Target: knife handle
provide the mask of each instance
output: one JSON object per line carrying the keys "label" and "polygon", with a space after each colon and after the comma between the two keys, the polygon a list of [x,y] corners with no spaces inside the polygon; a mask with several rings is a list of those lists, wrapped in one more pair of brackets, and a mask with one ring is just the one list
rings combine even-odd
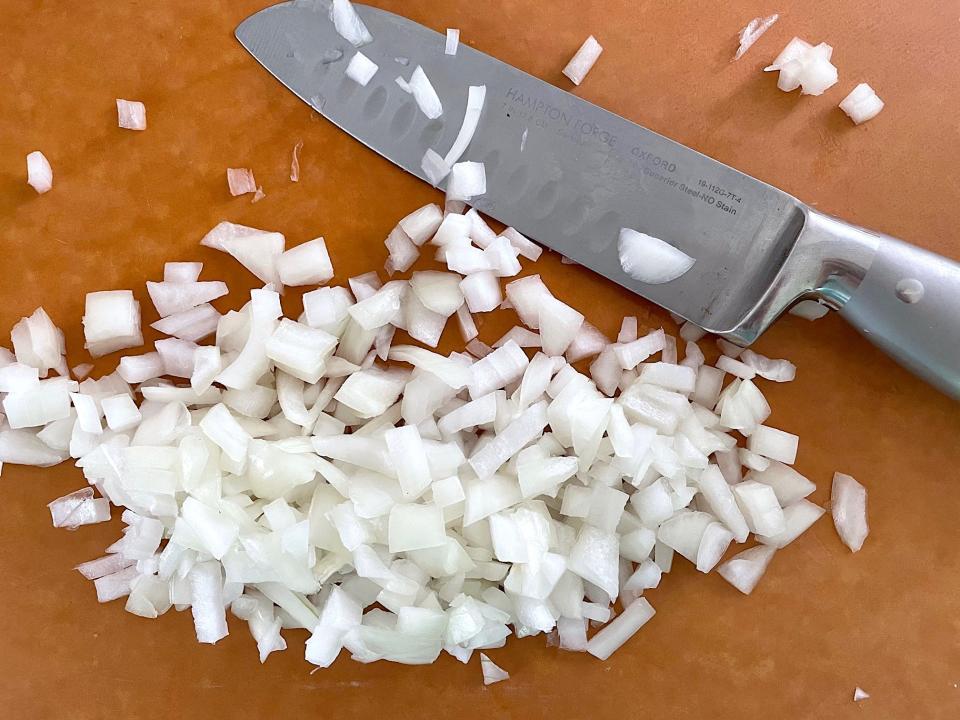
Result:
{"label": "knife handle", "polygon": [[840,314],[864,336],[906,368],[955,399],[960,399],[960,264],[949,259],[892,237],[869,232],[871,240],[876,242],[876,254],[859,285],[840,308]]}

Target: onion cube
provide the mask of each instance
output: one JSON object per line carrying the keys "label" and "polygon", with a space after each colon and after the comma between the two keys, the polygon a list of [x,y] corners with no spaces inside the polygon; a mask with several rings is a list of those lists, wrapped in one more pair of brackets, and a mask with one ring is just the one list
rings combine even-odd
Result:
{"label": "onion cube", "polygon": [[749,595],[756,586],[768,567],[776,551],[775,547],[761,544],[743,551],[719,566],[717,573],[742,593]]}
{"label": "onion cube", "polygon": [[799,438],[795,435],[772,427],[761,425],[748,437],[747,449],[772,460],[776,460],[788,464],[793,464],[796,459]]}
{"label": "onion cube", "polygon": [[285,285],[294,286],[322,284],[330,280],[335,273],[323,238],[319,237],[285,251],[277,260],[277,265],[280,281]]}
{"label": "onion cube", "polygon": [[116,99],[116,104],[118,116],[118,126],[121,128],[141,131],[146,129],[146,112],[144,103],[137,101],[132,101],[120,99]]}
{"label": "onion cube", "polygon": [[446,541],[442,510],[434,504],[397,504],[390,510],[388,526],[388,545],[391,553],[442,546]]}
{"label": "onion cube", "polygon": [[859,552],[869,532],[866,512],[867,490],[851,476],[836,472],[833,479],[831,497],[831,509],[835,527],[842,540],[852,552]]}
{"label": "onion cube", "polygon": [[356,82],[360,85],[365,87],[373,77],[378,70],[378,65],[365,56],[364,54],[358,51],[351,59],[345,70],[345,75]]}
{"label": "onion cube", "polygon": [[316,383],[322,375],[328,358],[332,355],[338,342],[336,337],[318,329],[287,319],[283,318],[266,343],[266,354],[281,370],[308,383]]}
{"label": "onion cube", "polygon": [[774,536],[784,531],[786,527],[783,511],[772,488],[768,486],[753,480],[746,480],[733,486],[733,491],[739,506],[751,531],[760,536]]}
{"label": "onion cube", "polygon": [[116,432],[124,431],[136,426],[142,419],[141,412],[129,394],[123,393],[101,399],[101,406],[103,410],[107,425],[110,429]]}
{"label": "onion cube", "polygon": [[49,162],[42,152],[38,151],[33,151],[27,155],[26,161],[27,161],[28,184],[35,189],[38,194],[42,194],[47,192],[52,188],[53,180],[53,176],[52,169]]}

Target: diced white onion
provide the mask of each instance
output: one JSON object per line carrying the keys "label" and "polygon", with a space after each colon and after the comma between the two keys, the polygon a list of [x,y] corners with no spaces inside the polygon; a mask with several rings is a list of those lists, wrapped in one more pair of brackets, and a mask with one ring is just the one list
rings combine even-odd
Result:
{"label": "diced white onion", "polygon": [[445,55],[456,55],[460,39],[460,29],[447,28],[446,32],[445,49]]}
{"label": "diced white onion", "polygon": [[775,547],[761,544],[750,548],[739,553],[718,567],[718,574],[742,593],[748,595],[752,592],[767,569],[776,551]]}
{"label": "diced white onion", "polygon": [[118,290],[87,293],[83,319],[85,346],[93,357],[99,357],[121,349],[139,346],[143,343],[140,315],[140,306],[130,290]]}
{"label": "diced white onion", "polygon": [[842,540],[852,552],[859,552],[869,532],[866,513],[867,492],[865,488],[851,476],[840,473],[835,473],[833,478],[831,498],[831,511],[835,526]]}
{"label": "diced white onion", "polygon": [[49,162],[43,153],[39,151],[33,151],[27,155],[26,159],[27,165],[27,182],[39,195],[47,192],[52,188],[53,180],[53,174],[51,166]]}
{"label": "diced white onion", "polygon": [[468,201],[480,196],[486,193],[486,177],[483,163],[473,162],[458,162],[452,166],[448,182],[447,194],[449,198]]}
{"label": "diced white onion", "polygon": [[329,16],[338,34],[355,46],[358,47],[372,42],[373,38],[366,27],[350,0],[332,0],[329,11]]}
{"label": "diced white onion", "polygon": [[359,51],[352,57],[345,70],[345,75],[359,84],[364,87],[369,83],[378,70],[377,64],[372,61]]}
{"label": "diced white onion", "polygon": [[625,273],[636,280],[650,284],[663,284],[679,278],[693,267],[695,260],[677,248],[655,237],[627,228],[622,228],[619,235],[618,248],[620,264]]}
{"label": "diced white onion", "polygon": [[603,49],[592,34],[584,42],[575,54],[564,68],[563,72],[575,85],[579,85],[598,59]]}
{"label": "diced white onion", "polygon": [[[443,111],[441,102],[429,79],[422,68],[418,65],[411,76],[410,80],[400,85],[404,90],[412,95],[418,106],[427,118],[433,120],[440,117]],[[397,78],[399,82],[403,78]]]}
{"label": "diced white onion", "polygon": [[642,597],[635,600],[626,607],[623,612],[591,638],[586,645],[587,652],[602,660],[606,660],[655,615],[655,611],[648,601]]}
{"label": "diced white onion", "polygon": [[141,102],[117,99],[116,103],[118,115],[118,124],[120,128],[143,131],[147,128],[145,104]]}
{"label": "diced white onion", "polygon": [[833,48],[825,43],[815,46],[795,36],[787,45],[770,66],[766,67],[764,71],[779,71],[778,86],[783,91],[790,92],[801,86],[801,94],[820,95],[838,81],[837,69],[830,61]]}
{"label": "diced white onion", "polygon": [[283,285],[292,286],[323,284],[330,280],[334,275],[334,271],[323,237],[312,240],[284,251],[276,261],[277,269],[280,281]]}
{"label": "diced white onion", "polygon": [[747,448],[751,451],[764,456],[772,460],[777,460],[789,465],[795,462],[799,439],[796,435],[774,428],[761,425],[753,432],[748,440]]}
{"label": "diced white onion", "polygon": [[884,107],[884,103],[877,95],[870,85],[866,83],[860,83],[840,102],[839,107],[857,126],[875,117]]}
{"label": "diced white onion", "polygon": [[245,168],[227,168],[227,174],[228,188],[231,195],[236,196],[251,193],[255,193],[258,188],[252,170]]}

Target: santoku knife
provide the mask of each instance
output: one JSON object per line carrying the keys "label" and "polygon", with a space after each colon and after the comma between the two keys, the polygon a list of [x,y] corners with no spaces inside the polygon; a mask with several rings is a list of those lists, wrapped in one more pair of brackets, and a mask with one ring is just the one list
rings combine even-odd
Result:
{"label": "santoku knife", "polygon": [[[361,49],[380,69],[365,88],[345,76],[344,69],[357,49],[335,32],[326,0],[296,0],[267,8],[246,19],[235,31],[240,43],[273,75],[319,113],[400,167],[426,181],[420,162],[427,147],[443,153],[451,146],[463,119],[469,85],[486,85],[486,101],[478,128],[463,159],[485,163],[488,193],[470,203],[481,211],[701,327],[741,345],[749,344],[798,299],[818,299],[836,310],[869,339],[914,372],[952,396],[960,398],[960,264],[881,233],[862,229],[818,212],[784,192],[592,104],[461,43],[455,56],[444,54],[444,36],[403,17],[371,7],[355,5],[374,39]],[[634,280],[620,268],[617,249],[618,231],[625,226],[665,240],[697,260],[689,272],[671,282],[654,286]],[[420,64],[443,102],[443,116],[431,122],[394,80],[398,75],[406,78]]]}

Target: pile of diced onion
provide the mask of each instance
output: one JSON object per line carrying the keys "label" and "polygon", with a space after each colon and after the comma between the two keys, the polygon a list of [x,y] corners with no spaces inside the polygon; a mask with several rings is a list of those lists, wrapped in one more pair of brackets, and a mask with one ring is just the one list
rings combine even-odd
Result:
{"label": "pile of diced onion", "polygon": [[[449,269],[420,271],[384,282],[373,272],[330,287],[334,272],[322,237],[286,250],[284,235],[221,222],[202,243],[230,254],[266,284],[241,308],[222,315],[209,303],[227,293],[225,283],[200,278],[201,263],[167,263],[163,280],[146,285],[160,319],[151,326],[169,336],[148,352],[123,356],[116,372],[97,379],[70,380],[62,334],[42,309],[17,324],[0,368],[3,413],[0,460],[46,467],[73,458],[90,485],[49,504],[55,526],[72,528],[109,519],[111,505],[123,508],[124,533],[102,557],[78,566],[104,603],[125,596],[127,610],[147,618],[190,607],[199,642],[214,643],[227,634],[227,611],[248,622],[262,659],[286,646],[282,629],[307,628],[306,660],[326,667],[345,649],[355,660],[429,663],[445,651],[466,662],[474,651],[502,647],[509,635],[549,635],[561,648],[607,658],[654,615],[643,592],[656,587],[678,554],[706,574],[715,568],[740,591],[751,592],[776,551],[794,540],[825,512],[805,499],[815,486],[792,468],[798,437],[771,425],[761,383],[793,379],[794,366],[722,343],[721,359],[709,366],[696,342],[687,341],[680,360],[675,339],[660,329],[639,333],[636,318],[627,318],[613,343],[532,275],[518,278],[521,254],[538,256],[540,249],[511,228],[497,235],[475,210],[460,214],[429,205],[403,218],[386,243],[416,249],[432,245]],[[140,307],[129,290],[88,294],[83,322],[88,351],[97,356],[141,345]],[[478,314],[515,311],[520,323],[490,347],[476,339]],[[279,293],[285,285],[311,285],[298,318],[283,318]],[[437,353],[433,350],[450,318],[455,318],[469,352]],[[759,543],[720,564],[732,543],[744,543],[752,533]],[[859,518],[856,490],[844,485],[851,517]],[[394,342],[395,330],[404,330],[413,342]]]}
{"label": "pile of diced onion", "polygon": [[[521,260],[537,261],[542,249],[511,227],[498,233],[466,202],[486,191],[482,163],[459,162],[474,133],[485,98],[485,87],[469,87],[463,128],[445,157],[430,149],[423,171],[435,184],[449,175],[446,209],[429,204],[403,218],[387,238],[386,282],[375,271],[329,286],[335,274],[323,237],[287,249],[283,234],[222,222],[203,237],[202,245],[233,255],[263,286],[240,309],[221,314],[211,303],[229,293],[223,281],[201,279],[202,263],[167,262],[162,280],[146,283],[158,319],[151,327],[166,336],[151,351],[123,356],[115,373],[87,379],[92,365],[66,366],[64,336],[41,307],[12,329],[13,352],[0,348],[0,462],[48,466],[75,459],[89,485],[49,503],[54,526],[68,529],[110,520],[111,506],[122,507],[123,535],[96,558],[76,568],[94,583],[99,602],[124,598],[128,611],[146,618],[191,608],[198,641],[213,644],[228,634],[227,611],[247,622],[262,659],[286,648],[282,630],[300,628],[310,632],[304,655],[310,663],[327,668],[345,650],[357,662],[433,663],[443,651],[467,663],[473,652],[502,647],[509,636],[546,635],[548,642],[606,660],[647,622],[655,612],[643,593],[656,588],[677,554],[704,573],[714,570],[743,593],[751,593],[776,553],[808,529],[825,511],[807,500],[815,485],[793,469],[799,438],[768,423],[772,411],[760,387],[764,381],[789,382],[797,369],[787,360],[776,360],[718,341],[722,354],[712,366],[696,342],[704,335],[690,323],[680,329],[685,344],[681,361],[676,340],[661,328],[641,331],[635,317],[625,317],[613,343],[533,274],[521,277]],[[141,309],[130,290],[109,290],[87,294],[83,324],[87,349],[94,358],[142,345]],[[668,282],[686,272],[695,261],[662,241],[624,228],[619,247],[625,271],[646,282]],[[865,489],[854,478],[837,473],[831,510],[844,543],[859,551],[867,534]],[[370,41],[359,15],[347,0],[334,0],[330,15],[339,33],[358,46]],[[478,340],[478,318],[489,312],[514,312],[520,322],[490,346]],[[429,117],[443,111],[432,85],[418,66],[409,81],[398,79]],[[298,318],[284,318],[279,299],[285,285],[315,287],[304,294]],[[453,317],[465,343],[465,351],[443,356],[435,349]],[[117,100],[122,127],[144,129],[143,104]],[[232,194],[262,193],[247,169],[227,171]],[[347,73],[362,86],[378,67],[357,52]],[[42,193],[52,178],[47,162],[39,155],[31,163],[31,180]],[[486,684],[510,676],[481,651],[478,655]],[[409,271],[429,245],[440,269]],[[722,562],[732,543],[757,542]],[[293,150],[291,180],[299,180],[299,145]]]}

